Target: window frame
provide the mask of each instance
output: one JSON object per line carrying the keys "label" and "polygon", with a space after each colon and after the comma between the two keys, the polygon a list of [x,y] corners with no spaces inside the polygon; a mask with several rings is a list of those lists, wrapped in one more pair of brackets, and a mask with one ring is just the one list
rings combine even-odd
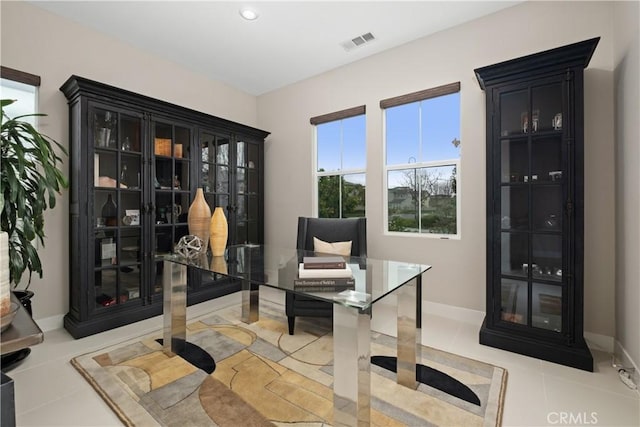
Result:
{"label": "window frame", "polygon": [[[39,89],[41,82],[40,76],[14,69],[4,66],[0,66],[0,79],[17,83],[21,86],[30,86],[34,88],[33,95],[33,102],[34,110],[29,112],[28,114],[32,114],[37,113],[39,104]],[[38,130],[38,116],[32,116],[24,119],[32,124]]]}
{"label": "window frame", "polygon": [[[312,126],[312,139],[313,143],[312,156],[313,171],[312,174],[313,187],[312,202],[312,215],[319,218],[319,189],[318,182],[320,177],[327,176],[339,176],[340,180],[339,193],[340,191],[339,204],[340,202],[339,210],[340,214],[339,218],[342,218],[342,190],[343,176],[350,175],[360,174],[365,176],[365,192],[366,189],[366,105],[362,105],[310,118],[310,123]],[[358,116],[364,116],[365,122],[365,157],[364,166],[360,168],[343,169],[321,172],[318,171],[318,125],[349,119]],[[366,214],[366,192],[365,194],[365,216]],[[342,151],[340,154],[342,161]]]}
{"label": "window frame", "polygon": [[[407,94],[381,100],[380,105],[382,112],[382,140],[383,166],[382,170],[383,194],[382,201],[383,235],[395,236],[460,240],[462,235],[461,219],[462,193],[461,167],[462,153],[462,147],[458,158],[453,159],[413,162],[389,165],[387,163],[387,118],[386,109],[412,103],[425,101],[430,99],[461,92],[459,82],[452,83]],[[416,170],[428,168],[445,167],[453,166],[456,171],[456,234],[451,234],[416,232],[389,231],[389,195],[388,180],[389,172],[409,169]],[[422,205],[421,202],[418,206],[418,212],[421,213]],[[419,150],[422,155],[422,142]]]}

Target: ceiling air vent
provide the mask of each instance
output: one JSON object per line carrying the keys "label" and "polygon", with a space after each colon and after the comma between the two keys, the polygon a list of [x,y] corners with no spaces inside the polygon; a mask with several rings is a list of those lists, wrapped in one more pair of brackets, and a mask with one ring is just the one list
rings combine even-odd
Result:
{"label": "ceiling air vent", "polygon": [[340,44],[347,52],[357,47],[360,47],[366,44],[375,40],[374,35],[370,32],[364,34],[351,39]]}

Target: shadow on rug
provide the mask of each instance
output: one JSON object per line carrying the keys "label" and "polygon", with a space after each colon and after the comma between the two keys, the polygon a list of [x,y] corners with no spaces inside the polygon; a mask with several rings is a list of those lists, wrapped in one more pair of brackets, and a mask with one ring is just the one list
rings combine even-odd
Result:
{"label": "shadow on rug", "polygon": [[[249,325],[240,322],[240,306],[234,306],[193,321],[188,326],[187,339],[213,356],[215,370],[210,375],[181,358],[166,356],[156,339],[161,337],[161,332],[74,358],[70,362],[83,375],[126,425],[199,426],[248,426],[287,425],[324,426],[332,424],[332,363],[333,351],[330,319],[298,320],[295,336],[288,335],[284,308],[276,304],[260,301],[260,321]],[[505,369],[428,347],[422,347],[422,365],[452,379],[478,399],[473,403],[427,385],[421,383],[416,391],[396,384],[393,369],[396,338],[373,332],[371,340],[371,354],[377,357],[371,365],[372,397],[372,426],[497,426],[501,424],[502,410],[507,374]],[[376,361],[387,367],[376,366]]]}

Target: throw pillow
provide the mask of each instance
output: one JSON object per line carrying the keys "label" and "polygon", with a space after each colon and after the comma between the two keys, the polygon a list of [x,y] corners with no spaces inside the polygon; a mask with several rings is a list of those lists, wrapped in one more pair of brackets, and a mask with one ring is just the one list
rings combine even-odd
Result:
{"label": "throw pillow", "polygon": [[336,242],[326,242],[314,237],[314,251],[316,252],[346,256],[350,256],[351,252],[352,241]]}

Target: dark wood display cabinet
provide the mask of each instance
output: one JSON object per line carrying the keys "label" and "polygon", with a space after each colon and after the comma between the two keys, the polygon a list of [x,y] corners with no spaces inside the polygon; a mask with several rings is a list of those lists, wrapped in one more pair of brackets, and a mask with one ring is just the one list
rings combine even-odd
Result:
{"label": "dark wood display cabinet", "polygon": [[480,331],[480,343],[549,361],[589,371],[593,371],[593,359],[583,337],[583,229],[584,191],[583,70],[587,66],[599,40],[596,38],[474,70],[480,85],[486,91],[487,173],[487,285],[486,316]]}
{"label": "dark wood display cabinet", "polygon": [[[63,324],[73,337],[78,338],[161,314],[163,263],[155,261],[156,256],[172,252],[179,239],[188,233],[187,214],[197,188],[202,188],[212,211],[217,206],[223,206],[229,225],[229,243],[263,243],[263,184],[264,164],[263,145],[267,132],[72,75],[60,89],[68,99],[70,114],[70,307]],[[188,274],[188,303],[193,304],[240,290],[239,283],[225,278],[209,275],[205,276],[190,270]]]}

